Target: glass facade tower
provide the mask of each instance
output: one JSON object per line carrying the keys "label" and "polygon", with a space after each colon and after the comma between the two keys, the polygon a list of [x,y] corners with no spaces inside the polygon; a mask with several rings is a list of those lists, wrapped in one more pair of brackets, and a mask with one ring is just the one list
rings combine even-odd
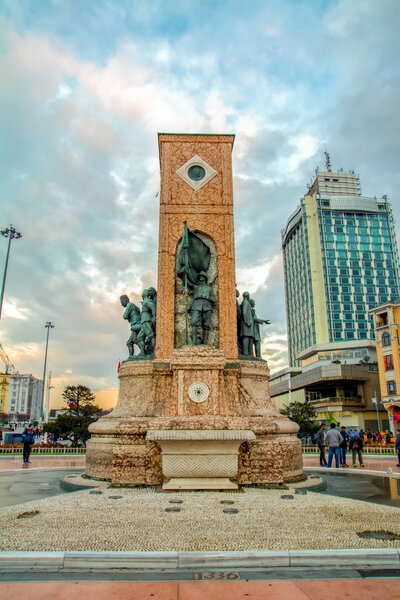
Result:
{"label": "glass facade tower", "polygon": [[399,260],[391,206],[385,197],[381,200],[360,196],[358,177],[352,173],[319,172],[309,191],[288,221],[282,235],[290,366],[300,366],[298,355],[313,346],[334,348],[334,344],[339,344],[338,348],[356,348],[356,341],[375,340],[372,316],[368,310],[399,296]]}

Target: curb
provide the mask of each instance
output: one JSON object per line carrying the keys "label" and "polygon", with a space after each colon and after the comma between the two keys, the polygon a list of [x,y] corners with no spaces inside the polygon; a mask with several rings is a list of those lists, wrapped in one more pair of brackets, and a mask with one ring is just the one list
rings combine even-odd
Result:
{"label": "curb", "polygon": [[400,549],[392,548],[366,549],[314,550],[295,551],[203,552],[95,552],[88,551],[74,552],[3,552],[0,556],[0,572],[8,572],[85,571],[102,572],[106,570],[165,570],[213,568],[220,570],[224,568],[311,567],[345,567],[368,568],[375,567],[400,568]]}

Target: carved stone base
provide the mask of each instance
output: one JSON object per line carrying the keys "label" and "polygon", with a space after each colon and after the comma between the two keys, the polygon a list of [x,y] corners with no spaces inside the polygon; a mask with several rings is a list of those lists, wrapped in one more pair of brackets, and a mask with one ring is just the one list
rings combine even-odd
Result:
{"label": "carved stone base", "polygon": [[237,490],[239,486],[227,478],[172,478],[163,484],[163,490],[169,491],[190,490]]}
{"label": "carved stone base", "polygon": [[[188,346],[173,352],[171,358],[122,363],[120,371],[120,391],[118,403],[113,412],[90,426],[91,438],[87,443],[86,462],[86,474],[91,477],[110,480],[116,485],[157,485],[172,477],[185,479],[185,474],[166,475],[167,463],[163,466],[160,441],[151,439],[151,433],[157,430],[180,431],[185,430],[213,433],[222,429],[232,434],[235,430],[246,430],[255,434],[254,440],[240,441],[239,467],[234,477],[221,472],[221,477],[235,478],[239,484],[280,483],[303,475],[301,442],[297,437],[298,426],[276,410],[270,402],[268,365],[262,361],[227,361],[222,351],[206,346]],[[201,477],[216,477],[215,473],[205,474]],[[197,400],[192,390],[201,392]]]}
{"label": "carved stone base", "polygon": [[255,440],[256,436],[252,431],[233,430],[154,430],[148,432],[146,439],[158,443],[161,448],[163,477],[170,480],[163,485],[163,489],[237,489],[237,484],[233,484],[229,479],[237,479],[238,473],[238,460],[239,446],[245,441]]}

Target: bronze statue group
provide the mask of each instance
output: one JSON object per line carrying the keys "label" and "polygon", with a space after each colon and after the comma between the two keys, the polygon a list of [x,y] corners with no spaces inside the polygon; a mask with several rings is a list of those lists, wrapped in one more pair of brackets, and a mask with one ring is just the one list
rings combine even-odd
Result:
{"label": "bronze statue group", "polygon": [[[142,303],[141,309],[128,299],[128,295],[121,295],[120,301],[125,310],[122,317],[130,323],[131,334],[126,344],[128,348],[129,355],[128,360],[147,359],[152,357],[155,349],[157,293],[155,288],[151,287],[144,290],[142,294]],[[193,296],[193,301],[188,311],[191,315],[191,345],[207,345],[211,320],[211,312],[215,307],[216,301],[212,291],[212,286],[215,281],[216,277],[209,284],[205,272],[200,272],[195,283],[189,279],[189,289]],[[248,359],[261,359],[261,343],[260,324],[271,324],[268,320],[258,318],[255,309],[255,300],[251,298],[249,292],[244,292],[241,305],[238,300],[240,291],[236,290],[237,303],[237,331],[239,356]],[[135,344],[139,346],[140,352],[136,357],[134,348]],[[199,336],[199,326],[202,330]]]}
{"label": "bronze statue group", "polygon": [[[144,290],[142,294],[142,305],[141,310],[133,303],[129,301],[129,297],[124,294],[120,298],[121,305],[125,308],[123,316],[124,319],[128,320],[130,324],[131,334],[126,344],[129,352],[129,360],[136,358],[149,358],[154,354],[156,330],[156,315],[157,293],[155,288],[151,287]],[[140,351],[138,356],[134,358],[134,345],[139,345]]]}

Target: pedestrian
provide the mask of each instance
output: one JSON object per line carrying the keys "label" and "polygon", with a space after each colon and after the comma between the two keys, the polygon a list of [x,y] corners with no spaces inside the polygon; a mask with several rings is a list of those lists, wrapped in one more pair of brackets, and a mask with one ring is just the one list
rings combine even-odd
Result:
{"label": "pedestrian", "polygon": [[400,467],[400,427],[398,427],[397,430],[397,434],[395,443],[395,447],[397,451],[398,459],[397,467]]}
{"label": "pedestrian", "polygon": [[370,430],[368,430],[367,433],[367,438],[368,444],[371,444],[372,438],[372,434]]}
{"label": "pedestrian", "polygon": [[382,439],[381,435],[379,431],[377,431],[376,434],[376,436],[378,444],[381,444]]}
{"label": "pedestrian", "polygon": [[328,445],[328,463],[327,468],[331,468],[333,459],[333,456],[335,456],[335,462],[336,468],[339,468],[340,462],[340,445],[343,440],[342,436],[339,431],[336,430],[336,424],[332,422],[330,425],[330,430],[326,434],[325,440]]}
{"label": "pedestrian", "polygon": [[30,464],[31,461],[29,460],[31,449],[31,447],[35,440],[34,439],[34,432],[33,427],[29,427],[24,430],[22,438],[23,444],[23,464]]}
{"label": "pedestrian", "polygon": [[320,453],[320,466],[327,466],[327,464],[325,456],[325,429],[326,427],[324,423],[322,423],[316,435],[316,443],[318,446]]}
{"label": "pedestrian", "polygon": [[385,441],[386,445],[391,444],[391,433],[387,430],[386,429],[385,436]]}
{"label": "pedestrian", "polygon": [[345,426],[342,426],[340,431],[341,437],[342,435],[343,440],[340,445],[340,466],[343,467],[347,467],[346,461],[346,457],[347,443],[349,439],[349,435],[347,434]]}
{"label": "pedestrian", "polygon": [[375,444],[377,440],[377,437],[375,432],[373,433],[372,434],[372,443]]}
{"label": "pedestrian", "polygon": [[353,464],[353,468],[356,468],[356,458],[358,454],[359,467],[364,468],[362,451],[363,447],[363,442],[361,438],[357,435],[350,439],[349,448],[352,452]]}

